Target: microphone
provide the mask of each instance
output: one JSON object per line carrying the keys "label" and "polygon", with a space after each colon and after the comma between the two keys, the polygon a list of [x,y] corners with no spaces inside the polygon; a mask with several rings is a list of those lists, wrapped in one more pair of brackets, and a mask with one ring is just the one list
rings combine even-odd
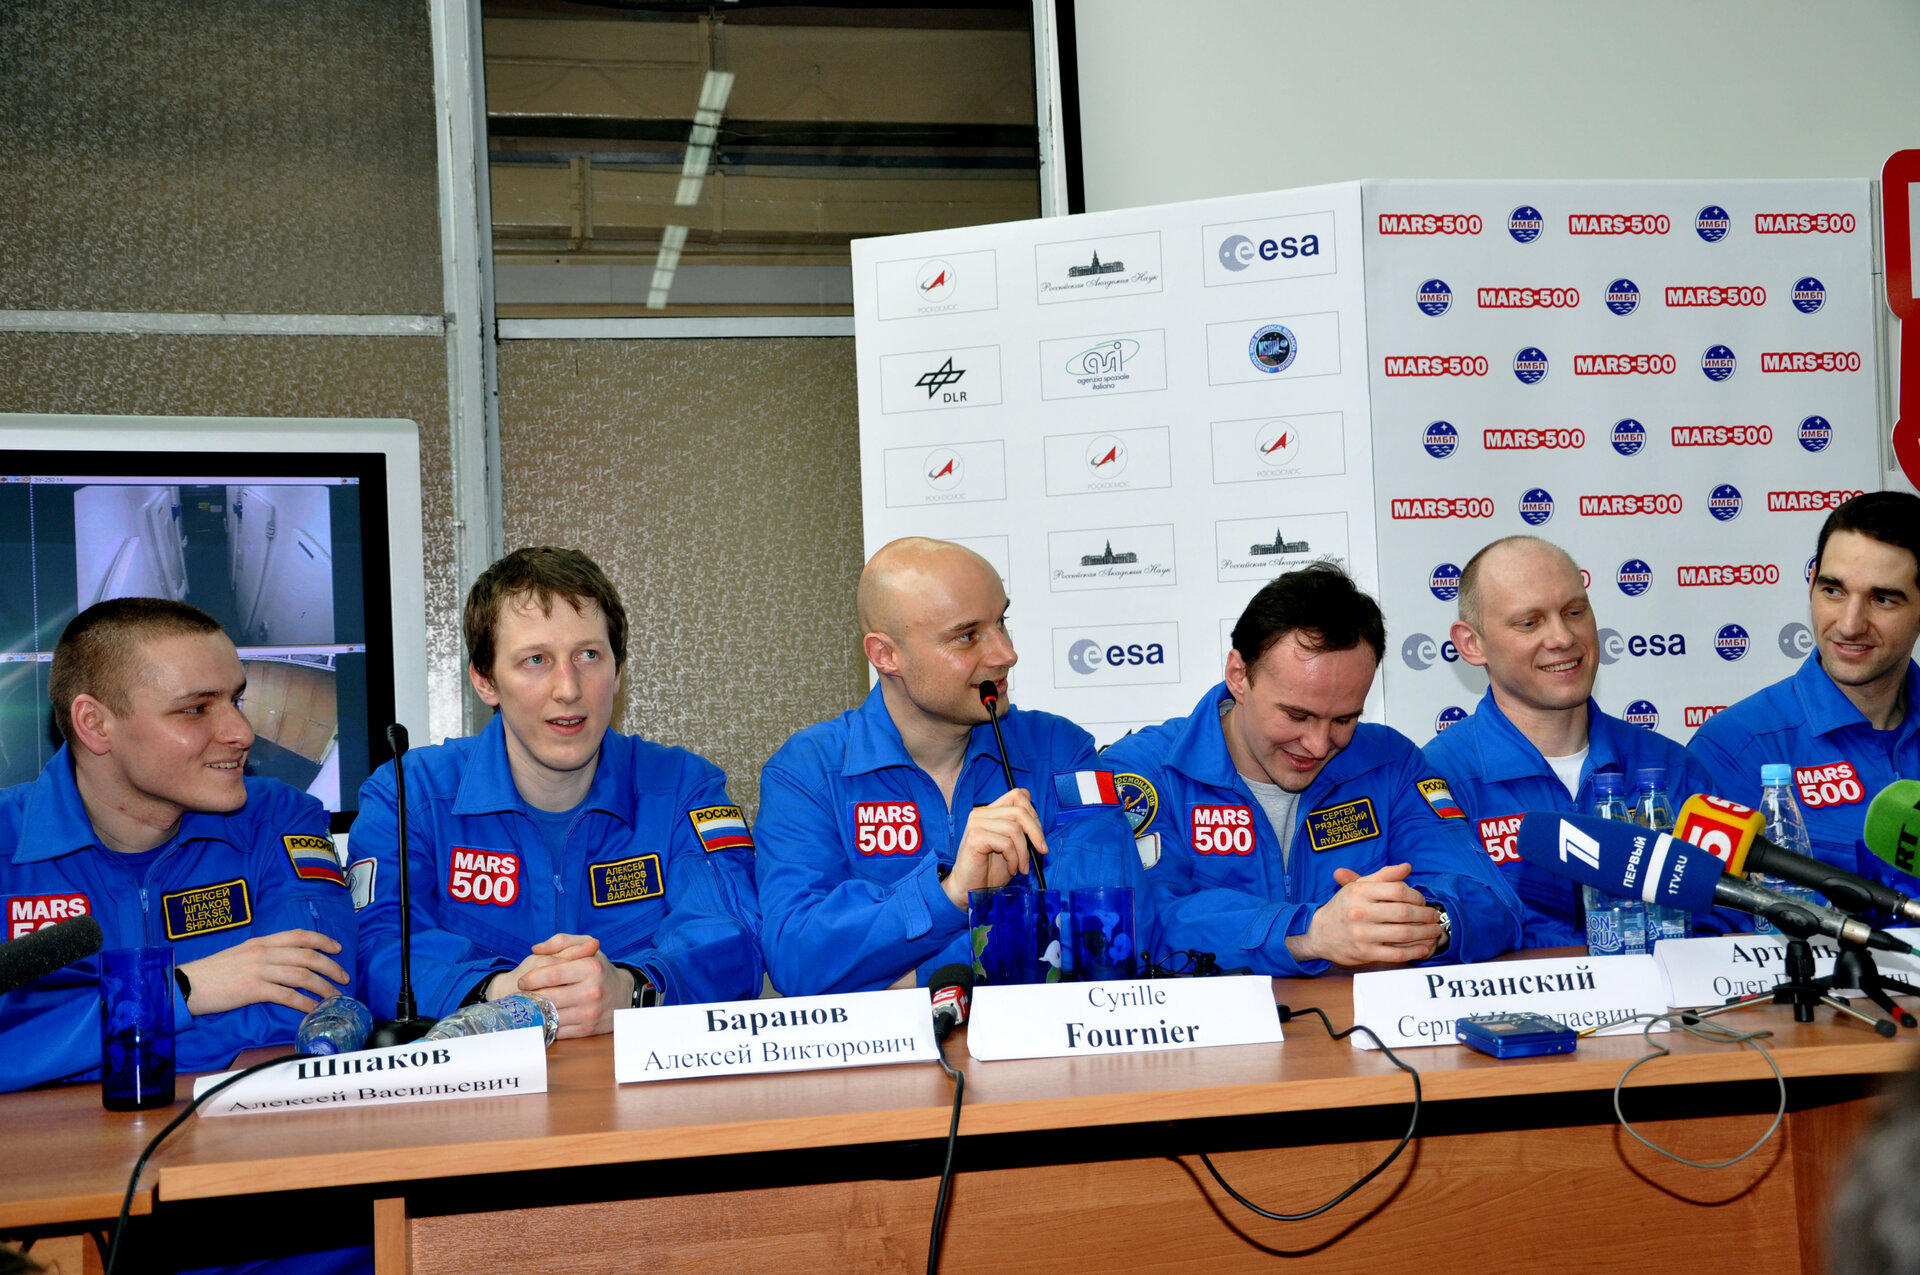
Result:
{"label": "microphone", "polygon": [[942,967],[933,974],[929,985],[932,996],[932,1010],[936,1043],[943,1044],[955,1029],[965,1023],[969,1015],[971,995],[975,981],[975,975],[969,966],[957,962]]}
{"label": "microphone", "polygon": [[[1890,887],[1771,842],[1760,835],[1765,822],[1760,812],[1720,798],[1697,793],[1681,804],[1674,835],[1704,849],[1724,861],[1728,874],[1742,878],[1757,872],[1808,887],[1825,896],[1838,910],[1846,912],[1876,911],[1894,914],[1909,922],[1920,923],[1920,902]],[[1917,827],[1905,830],[1897,813],[1892,816],[1895,832],[1884,840],[1896,846],[1899,831],[1920,832],[1920,817],[1908,802],[1907,812]],[[1906,784],[1920,800],[1920,782],[1899,781],[1888,790]],[[1900,803],[1896,796],[1886,807],[1895,812]],[[1867,828],[1873,829],[1873,816],[1870,808]],[[1878,808],[1884,792],[1874,800]]]}
{"label": "microphone", "polygon": [[1889,784],[1872,799],[1864,824],[1863,841],[1875,856],[1901,872],[1914,876],[1920,867],[1920,780],[1902,779]]}
{"label": "microphone", "polygon": [[[1016,786],[998,716],[999,691],[995,682],[990,679],[979,683],[978,691],[981,701],[987,708],[998,748],[1004,776],[1009,791],[1013,790]],[[1029,841],[1029,860],[1035,880],[1036,887],[1043,892],[1047,889],[1042,856],[1034,852]]]}
{"label": "microphone", "polygon": [[1786,896],[1752,882],[1725,877],[1725,864],[1709,850],[1654,830],[1610,820],[1545,812],[1524,814],[1515,847],[1523,859],[1553,873],[1618,896],[1695,911],[1717,904],[1766,918],[1791,937],[1806,938],[1819,934],[1855,945],[1914,955],[1915,949],[1891,935],[1843,913]]}
{"label": "microphone", "polygon": [[401,943],[400,984],[394,1019],[379,1025],[367,1040],[369,1049],[411,1043],[421,1038],[434,1026],[434,1020],[419,1017],[410,978],[410,880],[404,776],[402,758],[410,746],[405,726],[396,722],[386,728],[386,737],[394,755],[399,873],[399,902]]}
{"label": "microphone", "polygon": [[104,935],[96,918],[90,914],[81,914],[29,933],[0,945],[0,995],[99,953],[104,945]]}

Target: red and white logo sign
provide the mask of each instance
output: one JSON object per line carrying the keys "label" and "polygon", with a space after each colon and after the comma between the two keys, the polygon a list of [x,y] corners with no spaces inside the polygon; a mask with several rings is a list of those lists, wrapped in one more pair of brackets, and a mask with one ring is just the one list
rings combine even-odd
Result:
{"label": "red and white logo sign", "polygon": [[1585,431],[1577,428],[1549,428],[1545,429],[1490,429],[1483,431],[1483,445],[1487,451],[1577,449],[1583,447],[1586,440]]}
{"label": "red and white logo sign", "polygon": [[1581,296],[1575,287],[1482,287],[1477,290],[1477,303],[1481,309],[1573,308],[1578,306]]}
{"label": "red and white logo sign", "polygon": [[1253,850],[1254,838],[1251,808],[1243,806],[1213,805],[1195,805],[1191,812],[1192,849],[1197,853],[1247,855]]}
{"label": "red and white logo sign", "polygon": [[450,897],[459,901],[509,906],[519,894],[521,863],[518,854],[455,846],[452,852],[447,889]]}
{"label": "red and white logo sign", "polygon": [[1796,767],[1794,773],[1796,786],[1801,804],[1809,809],[1859,803],[1864,797],[1863,785],[1854,767],[1847,760],[1815,767]]}
{"label": "red and white logo sign", "polygon": [[1851,213],[1839,212],[1808,213],[1804,212],[1755,213],[1755,231],[1759,234],[1850,234],[1856,229],[1856,217]]}
{"label": "red and white logo sign", "polygon": [[1712,717],[1725,709],[1727,705],[1692,705],[1685,708],[1684,715],[1685,725],[1690,728],[1696,728],[1702,725]]}
{"label": "red and white logo sign", "polygon": [[1520,861],[1516,846],[1516,838],[1523,816],[1518,814],[1478,820],[1478,829],[1483,845],[1494,865]]}
{"label": "red and white logo sign", "polygon": [[1665,303],[1669,308],[1761,306],[1765,304],[1767,293],[1762,285],[1727,285],[1723,286],[1670,286],[1665,289]]}
{"label": "red and white logo sign", "polygon": [[1383,235],[1478,235],[1483,227],[1482,218],[1477,214],[1382,213],[1378,220],[1379,233]]}
{"label": "red and white logo sign", "polygon": [[1664,214],[1570,214],[1569,219],[1569,234],[1574,235],[1665,235],[1671,230],[1671,218]]}
{"label": "red and white logo sign", "polygon": [[1863,366],[1861,354],[1854,351],[1764,351],[1761,355],[1761,372],[1770,373],[1859,372]]}
{"label": "red and white logo sign", "polygon": [[1780,570],[1776,564],[1728,564],[1704,565],[1682,565],[1677,568],[1677,583],[1682,587],[1734,586],[1739,585],[1774,585],[1780,582]]}
{"label": "red and white logo sign", "polygon": [[1442,498],[1396,498],[1391,501],[1391,517],[1396,520],[1418,519],[1489,518],[1494,515],[1494,502],[1488,497],[1446,497]]}
{"label": "red and white logo sign", "polygon": [[1673,375],[1677,368],[1677,360],[1671,354],[1642,353],[1638,354],[1576,354],[1574,358],[1574,375],[1582,376]]}
{"label": "red and white logo sign", "polygon": [[913,855],[924,844],[918,804],[910,802],[856,802],[855,807],[856,850],[863,856]]}
{"label": "red and white logo sign", "polygon": [[1773,442],[1773,431],[1771,425],[1756,425],[1710,426],[1674,426],[1671,433],[1673,447],[1765,446]]}
{"label": "red and white logo sign", "polygon": [[1384,374],[1388,377],[1481,377],[1488,375],[1490,364],[1485,356],[1463,355],[1424,355],[1420,356],[1385,356],[1384,361]]}
{"label": "red and white logo sign", "polygon": [[1802,490],[1798,491],[1769,491],[1767,497],[1767,507],[1770,512],[1829,511],[1862,493],[1858,490]]}
{"label": "red and white logo sign", "polygon": [[89,914],[92,910],[87,896],[79,892],[28,896],[13,896],[8,899],[7,918],[8,922],[7,941],[13,940],[68,919]]}
{"label": "red and white logo sign", "polygon": [[1684,505],[1682,497],[1676,493],[1658,494],[1582,495],[1579,499],[1579,511],[1582,516],[1668,515],[1681,513]]}

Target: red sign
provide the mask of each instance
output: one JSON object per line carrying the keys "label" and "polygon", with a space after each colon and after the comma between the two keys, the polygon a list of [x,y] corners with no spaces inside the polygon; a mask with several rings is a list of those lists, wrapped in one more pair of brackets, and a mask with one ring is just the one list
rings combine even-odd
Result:
{"label": "red sign", "polygon": [[1914,255],[1913,189],[1920,184],[1920,149],[1899,150],[1887,159],[1882,176],[1882,211],[1888,307],[1902,320],[1900,339],[1899,417],[1892,434],[1895,454],[1909,482],[1920,488],[1920,295],[1915,291]]}

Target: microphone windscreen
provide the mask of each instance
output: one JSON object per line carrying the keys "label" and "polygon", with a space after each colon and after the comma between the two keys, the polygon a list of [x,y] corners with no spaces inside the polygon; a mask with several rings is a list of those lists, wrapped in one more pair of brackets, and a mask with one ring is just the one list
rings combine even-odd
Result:
{"label": "microphone windscreen", "polygon": [[975,975],[970,966],[960,963],[951,963],[940,968],[932,976],[929,982],[929,991],[936,993],[948,987],[957,987],[970,994],[975,982]]}
{"label": "microphone windscreen", "polygon": [[992,679],[981,681],[978,687],[978,693],[983,704],[997,704],[999,697],[997,685]]}
{"label": "microphone windscreen", "polygon": [[1708,852],[1661,832],[1617,821],[1547,812],[1526,813],[1514,842],[1522,859],[1555,874],[1613,895],[1694,911],[1708,910],[1713,904],[1715,883],[1723,874],[1726,866]]}
{"label": "microphone windscreen", "polygon": [[7,992],[98,953],[104,945],[104,935],[96,919],[88,914],[68,919],[0,945],[0,993]]}
{"label": "microphone windscreen", "polygon": [[1863,840],[1874,855],[1901,872],[1915,874],[1920,865],[1920,780],[1900,779],[1890,784],[1872,798],[1864,823]]}
{"label": "microphone windscreen", "polygon": [[1712,854],[1724,864],[1729,875],[1746,876],[1745,860],[1756,839],[1764,831],[1765,819],[1757,810],[1704,794],[1696,794],[1684,800],[1676,816],[1675,836]]}
{"label": "microphone windscreen", "polygon": [[386,737],[391,749],[395,756],[400,756],[407,752],[409,747],[408,732],[404,725],[396,722],[386,727]]}

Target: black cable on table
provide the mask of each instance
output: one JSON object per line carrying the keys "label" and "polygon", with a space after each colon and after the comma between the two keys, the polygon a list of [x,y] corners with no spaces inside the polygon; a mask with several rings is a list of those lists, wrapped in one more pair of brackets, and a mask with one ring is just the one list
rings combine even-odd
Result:
{"label": "black cable on table", "polygon": [[934,1275],[937,1271],[951,1186],[957,1142],[957,1133],[966,1076],[947,1062],[944,1052],[945,1041],[936,1044],[938,1064],[954,1081],[954,1094],[946,1154],[932,1225],[927,1266],[928,1275]]}

